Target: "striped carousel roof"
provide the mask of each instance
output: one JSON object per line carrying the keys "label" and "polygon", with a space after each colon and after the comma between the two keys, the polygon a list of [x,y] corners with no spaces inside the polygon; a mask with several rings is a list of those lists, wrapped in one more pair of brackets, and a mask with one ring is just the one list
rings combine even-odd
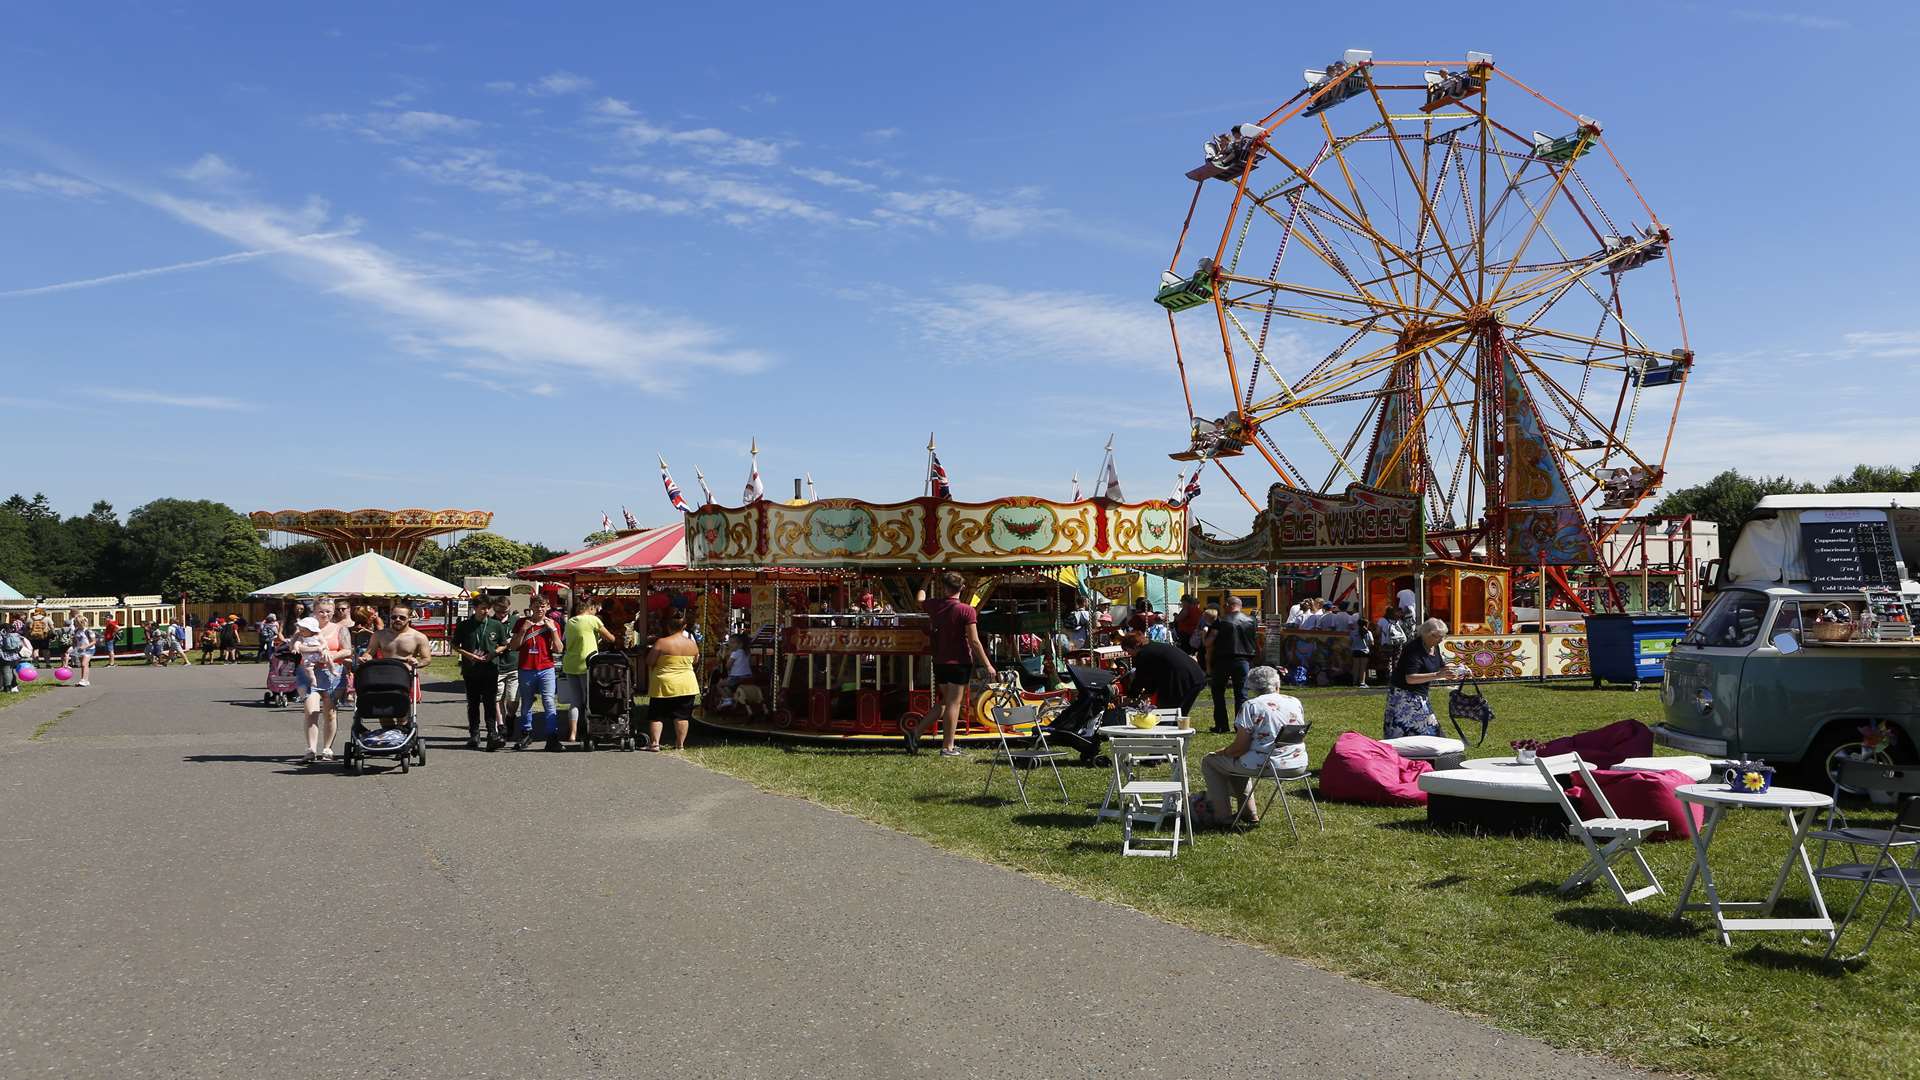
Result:
{"label": "striped carousel roof", "polygon": [[682,570],[687,564],[685,523],[675,523],[662,527],[624,532],[613,540],[516,570],[515,577],[541,579],[564,579],[588,575],[636,574],[659,570]]}
{"label": "striped carousel roof", "polygon": [[326,596],[440,598],[461,596],[464,589],[375,552],[369,552],[264,588],[253,593],[257,597],[307,597]]}

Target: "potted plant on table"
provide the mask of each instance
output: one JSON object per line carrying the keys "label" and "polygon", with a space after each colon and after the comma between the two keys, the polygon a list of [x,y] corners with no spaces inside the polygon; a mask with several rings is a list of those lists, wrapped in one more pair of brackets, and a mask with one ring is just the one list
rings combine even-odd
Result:
{"label": "potted plant on table", "polygon": [[1511,741],[1510,745],[1519,764],[1526,765],[1531,765],[1535,763],[1542,745],[1537,739],[1519,739]]}

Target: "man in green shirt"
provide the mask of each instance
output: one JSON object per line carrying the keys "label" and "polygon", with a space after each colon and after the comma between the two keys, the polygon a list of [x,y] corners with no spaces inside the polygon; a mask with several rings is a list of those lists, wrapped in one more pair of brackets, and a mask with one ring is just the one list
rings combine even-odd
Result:
{"label": "man in green shirt", "polygon": [[587,658],[603,643],[612,644],[615,640],[598,616],[602,605],[598,599],[589,597],[576,600],[573,615],[566,623],[564,635],[564,652],[561,664],[560,699],[569,705],[567,741],[572,741],[579,735],[581,718],[588,702]]}
{"label": "man in green shirt", "polygon": [[466,617],[456,624],[453,635],[453,644],[460,661],[469,725],[468,749],[479,749],[480,720],[484,714],[487,731],[487,750],[492,753],[502,745],[496,688],[497,665],[501,656],[507,651],[508,631],[502,623],[490,617],[486,605],[476,599]]}

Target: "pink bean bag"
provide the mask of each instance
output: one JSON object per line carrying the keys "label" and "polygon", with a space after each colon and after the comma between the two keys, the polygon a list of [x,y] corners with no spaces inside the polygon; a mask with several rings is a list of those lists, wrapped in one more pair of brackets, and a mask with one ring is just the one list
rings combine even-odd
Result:
{"label": "pink bean bag", "polygon": [[1647,756],[1653,753],[1654,742],[1651,730],[1639,720],[1627,719],[1601,728],[1550,741],[1539,749],[1539,756],[1546,757],[1575,752],[1593,768],[1610,769],[1626,758]]}
{"label": "pink bean bag", "polygon": [[1418,776],[1433,770],[1431,761],[1403,759],[1392,747],[1357,732],[1342,733],[1321,766],[1319,788],[1321,797],[1331,800],[1379,805],[1422,806],[1428,802],[1427,794],[1417,787]]}
{"label": "pink bean bag", "polygon": [[[1594,772],[1595,781],[1605,794],[1616,815],[1625,818],[1666,820],[1668,829],[1649,838],[1655,841],[1673,841],[1687,838],[1704,823],[1704,806],[1682,803],[1674,793],[1678,787],[1695,783],[1686,773],[1674,770],[1619,770],[1603,769]],[[1601,817],[1603,810],[1593,796],[1577,786],[1572,793],[1583,817]]]}

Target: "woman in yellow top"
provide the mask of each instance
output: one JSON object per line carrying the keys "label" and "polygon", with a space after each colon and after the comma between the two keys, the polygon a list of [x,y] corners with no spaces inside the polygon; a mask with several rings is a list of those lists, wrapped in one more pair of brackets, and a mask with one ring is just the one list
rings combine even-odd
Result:
{"label": "woman in yellow top", "polygon": [[677,609],[666,615],[662,635],[656,640],[647,658],[649,707],[650,751],[660,751],[664,722],[671,719],[674,725],[675,749],[684,749],[692,714],[700,695],[697,667],[699,646],[686,630],[685,615]]}

